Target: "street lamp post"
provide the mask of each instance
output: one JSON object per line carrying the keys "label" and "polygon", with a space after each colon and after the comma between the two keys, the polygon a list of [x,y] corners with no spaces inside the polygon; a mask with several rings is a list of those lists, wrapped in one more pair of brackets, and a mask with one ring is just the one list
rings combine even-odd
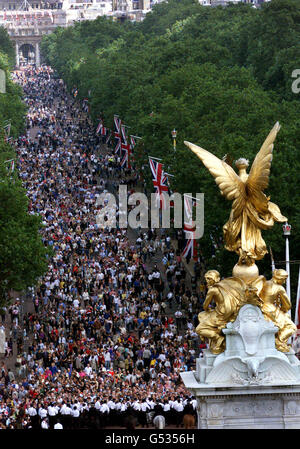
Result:
{"label": "street lamp post", "polygon": [[283,226],[283,231],[284,235],[286,238],[286,270],[288,274],[288,276],[286,282],[286,287],[287,295],[291,301],[290,282],[290,269],[289,250],[289,238],[291,230],[291,225],[286,222]]}
{"label": "street lamp post", "polygon": [[177,132],[175,128],[171,131],[171,132],[173,140],[173,144],[174,152],[176,152],[176,140]]}

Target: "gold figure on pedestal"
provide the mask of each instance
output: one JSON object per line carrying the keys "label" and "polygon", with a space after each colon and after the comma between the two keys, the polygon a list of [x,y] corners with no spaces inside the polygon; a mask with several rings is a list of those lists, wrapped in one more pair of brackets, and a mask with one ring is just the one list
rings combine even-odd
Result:
{"label": "gold figure on pedestal", "polygon": [[[196,329],[200,337],[209,339],[210,349],[213,353],[223,352],[225,348],[225,340],[222,330],[228,322],[235,320],[241,306],[247,303],[251,303],[260,307],[266,319],[272,320],[279,329],[276,335],[276,346],[278,350],[285,352],[289,351],[288,339],[295,332],[296,328],[289,317],[287,312],[290,308],[290,302],[282,285],[285,279],[281,269],[275,271],[272,280],[266,281],[265,276],[260,276],[255,261],[261,259],[268,252],[260,231],[270,229],[276,222],[286,222],[287,218],[282,215],[278,206],[272,202],[263,192],[268,187],[274,142],[280,127],[278,121],[269,134],[255,158],[249,173],[245,172],[249,164],[247,159],[242,158],[236,161],[239,174],[227,163],[205,150],[189,142],[184,142],[200,159],[213,176],[222,193],[228,200],[232,200],[232,207],[229,219],[223,227],[225,246],[227,250],[236,252],[239,256],[238,262],[233,269],[233,277],[221,280],[218,272],[211,270],[205,275],[208,287],[208,291],[204,304],[204,311],[199,314],[199,324]],[[215,302],[215,308],[211,308]]]}
{"label": "gold figure on pedestal", "polygon": [[265,282],[264,286],[260,294],[263,303],[261,309],[266,320],[273,321],[278,328],[279,329],[276,335],[275,344],[277,349],[283,352],[289,352],[289,347],[286,343],[289,338],[296,332],[297,328],[295,324],[292,321],[288,313],[291,308],[291,303],[282,284],[286,281],[288,274],[284,269],[275,269],[271,280]]}
{"label": "gold figure on pedestal", "polygon": [[198,317],[199,321],[196,331],[202,339],[208,338],[211,352],[217,355],[225,350],[225,337],[221,330],[230,322],[234,322],[236,318],[241,306],[247,303],[258,305],[259,299],[257,296],[257,288],[248,286],[243,280],[237,277],[228,278],[221,280],[219,272],[215,270],[210,270],[205,274],[205,278],[208,288],[208,290],[204,304],[203,303],[204,312],[199,313]]}
{"label": "gold figure on pedestal", "polygon": [[[203,306],[204,312],[198,314],[199,323],[196,329],[201,338],[208,338],[211,352],[217,354],[223,352],[225,348],[225,338],[221,331],[229,321],[234,321],[237,315],[236,313],[242,300],[244,291],[244,282],[238,278],[237,283],[232,282],[228,279],[221,281],[219,272],[215,270],[210,270],[205,274],[205,278],[208,288],[208,292]],[[211,308],[214,303],[215,308]]]}

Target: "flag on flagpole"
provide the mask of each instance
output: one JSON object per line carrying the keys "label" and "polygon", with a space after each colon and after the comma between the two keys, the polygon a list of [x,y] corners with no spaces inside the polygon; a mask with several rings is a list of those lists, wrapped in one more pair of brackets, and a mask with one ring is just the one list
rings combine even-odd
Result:
{"label": "flag on flagpole", "polygon": [[139,138],[139,137],[131,135],[130,136],[130,146],[132,151],[135,147],[136,145],[136,139]]}
{"label": "flag on flagpole", "polygon": [[107,132],[107,128],[103,126],[102,125],[100,132],[100,133],[102,136],[106,136]]}
{"label": "flag on flagpole", "polygon": [[196,261],[198,257],[197,250],[197,242],[195,238],[195,232],[196,228],[192,216],[193,216],[192,211],[193,205],[196,205],[192,198],[184,194],[184,230],[186,242],[185,248],[183,249],[182,256],[186,258],[192,258]]}
{"label": "flag on flagpole", "polygon": [[11,164],[7,167],[11,174],[14,171],[15,165],[14,159],[11,159],[3,162],[6,164],[9,163]]}
{"label": "flag on flagpole", "polygon": [[101,118],[100,120],[96,130],[96,134],[98,134],[101,130],[102,127],[103,129],[103,123]]}
{"label": "flag on flagpole", "polygon": [[11,127],[11,123],[7,123],[4,127],[4,130],[7,138],[9,138],[10,134]]}
{"label": "flag on flagpole", "polygon": [[111,132],[112,131],[108,129],[108,133],[106,134],[108,134],[107,138],[105,142],[106,145],[108,145],[111,139],[111,134],[112,136]]}
{"label": "flag on flagpole", "polygon": [[128,139],[126,135],[125,125],[121,125],[121,131],[123,139],[123,142],[121,142],[121,150],[125,151],[121,160],[121,165],[124,169],[125,165],[127,168],[131,168],[130,158],[131,150],[131,144],[128,140]]}
{"label": "flag on flagpole", "polygon": [[133,152],[134,149],[137,143],[136,139],[140,139],[142,138],[137,136],[131,135],[130,136],[130,146],[132,157],[132,161],[135,162],[135,158]]}
{"label": "flag on flagpole", "polygon": [[114,115],[114,119],[115,129],[114,136],[116,140],[115,153],[119,153],[121,150],[122,137],[121,132],[121,128],[122,122],[117,115]]}
{"label": "flag on flagpole", "polygon": [[296,302],[295,315],[295,319],[294,321],[297,328],[298,329],[300,329],[300,309],[299,305],[300,299],[300,265],[299,267],[298,281],[297,292]]}
{"label": "flag on flagpole", "polygon": [[160,162],[151,157],[149,157],[149,161],[150,167],[152,174],[152,178],[154,187],[157,194],[157,201],[159,205],[160,208],[164,209],[166,205],[163,196],[163,192],[168,192],[168,178],[163,169],[163,164]]}
{"label": "flag on flagpole", "polygon": [[270,250],[271,264],[272,271],[273,273],[276,267],[275,266],[275,264],[274,259],[271,247],[270,246]]}
{"label": "flag on flagpole", "polygon": [[86,113],[89,112],[89,107],[88,100],[89,99],[85,98],[83,100],[83,109]]}

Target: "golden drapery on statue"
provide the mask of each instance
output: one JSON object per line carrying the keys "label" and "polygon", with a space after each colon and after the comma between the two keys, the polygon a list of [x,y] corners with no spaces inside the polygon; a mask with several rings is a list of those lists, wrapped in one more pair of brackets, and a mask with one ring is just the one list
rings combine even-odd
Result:
{"label": "golden drapery on statue", "polygon": [[249,163],[247,159],[241,158],[236,161],[238,175],[232,167],[222,160],[207,151],[189,142],[184,142],[199,158],[213,176],[222,194],[227,199],[232,201],[232,208],[228,221],[223,227],[225,246],[227,250],[236,252],[239,256],[239,260],[233,269],[233,276],[222,280],[219,273],[213,269],[205,274],[208,290],[204,305],[204,311],[199,314],[199,323],[196,330],[201,339],[208,339],[211,352],[218,354],[225,350],[225,338],[221,330],[230,322],[235,320],[242,305],[251,303],[260,307],[264,315],[265,319],[273,321],[278,328],[275,341],[277,350],[288,352],[290,348],[287,342],[291,335],[296,331],[296,327],[290,318],[288,312],[291,307],[290,301],[282,285],[285,281],[287,274],[284,270],[275,270],[272,280],[267,281],[264,276],[260,276],[255,261],[262,259],[267,252],[266,244],[261,235],[261,231],[270,229],[277,222],[286,222],[287,218],[282,215],[278,206],[272,202],[263,192],[268,187],[274,142],[280,127],[278,121],[269,134],[256,156],[248,175],[247,170]]}

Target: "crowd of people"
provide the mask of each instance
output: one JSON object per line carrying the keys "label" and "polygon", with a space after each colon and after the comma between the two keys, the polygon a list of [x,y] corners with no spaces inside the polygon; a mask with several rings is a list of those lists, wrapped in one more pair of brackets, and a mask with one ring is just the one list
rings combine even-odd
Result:
{"label": "crowd of people", "polygon": [[11,320],[22,331],[11,339],[18,338],[18,354],[15,374],[2,364],[0,395],[0,428],[96,428],[125,425],[129,416],[133,416],[141,427],[150,426],[155,415],[164,415],[167,425],[181,426],[183,413],[196,413],[196,399],[185,389],[180,376],[181,371],[193,369],[199,353],[199,339],[194,329],[203,298],[188,285],[180,257],[162,230],[130,231],[107,227],[103,230],[97,223],[97,215],[101,209],[97,202],[99,195],[107,190],[113,191],[119,182],[129,180],[134,190],[140,177],[133,171],[122,170],[113,148],[104,144],[96,133],[85,107],[68,93],[62,80],[57,78],[50,67],[43,66],[37,69],[31,68],[14,73],[15,81],[22,86],[28,109],[26,134],[16,140],[17,167],[29,199],[29,213],[41,215],[43,221],[42,238],[45,245],[53,248],[53,256],[49,262],[49,268],[37,287],[29,290],[26,301],[32,301],[32,308],[21,317],[18,302],[12,305]]}

